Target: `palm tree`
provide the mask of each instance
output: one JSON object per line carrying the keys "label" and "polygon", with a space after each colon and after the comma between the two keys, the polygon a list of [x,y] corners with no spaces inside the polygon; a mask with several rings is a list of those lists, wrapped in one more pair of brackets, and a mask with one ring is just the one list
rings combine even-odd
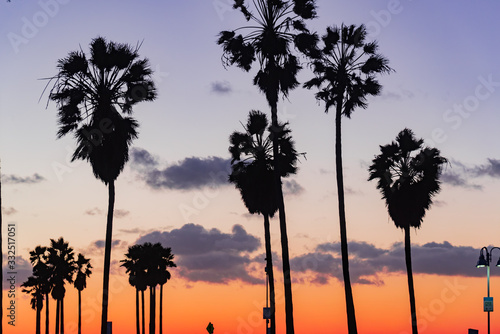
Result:
{"label": "palm tree", "polygon": [[147,288],[146,279],[146,266],[144,254],[143,245],[133,245],[128,248],[128,251],[125,255],[126,259],[119,261],[122,262],[122,266],[126,268],[126,271],[129,275],[129,282],[131,286],[135,287],[136,291],[136,326],[137,334],[140,333],[139,310],[139,291],[141,292],[142,300],[142,333],[145,334],[145,315],[144,292]]}
{"label": "palm tree", "polygon": [[413,132],[409,129],[405,129],[396,136],[396,141],[384,146],[380,146],[381,154],[375,157],[372,164],[369,168],[369,180],[378,179],[377,187],[380,191],[388,209],[389,215],[397,227],[404,230],[405,238],[405,254],[410,302],[412,326],[412,334],[418,334],[415,299],[412,270],[411,255],[410,227],[420,228],[422,222],[426,212],[431,206],[433,197],[440,191],[440,183],[439,179],[442,169],[442,165],[448,161],[440,155],[440,151],[435,148],[423,147],[423,139],[415,139]]}
{"label": "palm tree", "polygon": [[45,333],[48,334],[49,332],[49,302],[50,298],[49,295],[52,289],[52,277],[53,269],[48,263],[48,252],[47,247],[36,246],[34,250],[29,252],[30,256],[30,261],[33,267],[33,274],[36,278],[40,280],[41,284],[40,289],[43,296],[45,296],[46,305],[45,326]]}
{"label": "palm tree", "polygon": [[[307,88],[317,87],[320,91],[316,94],[316,98],[325,102],[325,112],[328,112],[331,106],[335,106],[336,110],[335,121],[335,130],[336,134],[335,145],[336,169],[340,230],[342,266],[345,291],[346,307],[348,322],[348,332],[352,334],[357,333],[357,329],[352,291],[349,272],[347,233],[345,212],[341,139],[341,120],[342,116],[350,117],[356,107],[367,108],[366,98],[370,95],[378,95],[381,90],[381,86],[376,79],[377,74],[388,73],[392,70],[388,65],[388,60],[376,52],[378,47],[377,42],[366,42],[366,29],[364,25],[357,27],[353,25],[349,26],[342,25],[341,27],[329,27],[322,39],[324,44],[323,48],[318,48],[315,43],[300,48],[305,54],[312,58],[312,68],[316,77],[303,84]],[[314,34],[309,41],[317,39]]]}
{"label": "palm tree", "polygon": [[20,285],[25,288],[21,291],[30,294],[31,294],[32,298],[30,302],[32,309],[36,310],[36,334],[41,334],[41,313],[43,306],[43,294],[41,286],[43,283],[39,277],[33,276],[29,276],[25,282]]}
{"label": "palm tree", "polygon": [[79,253],[76,262],[76,277],[74,281],[74,285],[78,292],[78,334],[81,334],[81,294],[82,290],[86,288],[86,283],[87,279],[92,273],[92,267],[90,263],[90,259],[85,258],[81,253]]}
{"label": "palm tree", "polygon": [[151,79],[152,72],[147,59],[138,59],[139,46],[133,48],[128,45],[108,42],[100,36],[90,42],[90,59],[81,51],[73,51],[65,58],[59,60],[58,65],[59,73],[54,77],[55,83],[50,94],[50,99],[57,102],[59,123],[58,138],[73,132],[78,144],[72,158],[90,161],[95,177],[108,186],[109,199],[107,216],[104,263],[101,334],[105,334],[107,329],[108,297],[114,201],[115,197],[115,181],[129,159],[128,150],[133,139],[137,137],[138,122],[129,116],[138,102],[155,100],[156,94],[155,86]]}
{"label": "palm tree", "polygon": [[[269,276],[271,316],[270,323],[271,333],[276,334],[275,319],[275,295],[269,217],[273,217],[278,208],[275,192],[274,181],[274,165],[272,151],[272,142],[270,134],[265,137],[265,132],[268,127],[268,120],[265,114],[258,111],[250,111],[245,133],[235,132],[230,136],[230,144],[229,151],[232,157],[231,165],[232,169],[229,180],[240,191],[243,202],[251,214],[255,213],[262,214],[264,218],[264,222],[266,257],[266,271]],[[290,131],[283,126],[278,142],[280,143],[280,156],[278,156],[282,178],[296,172],[296,166],[297,154],[290,136]]]}
{"label": "palm tree", "polygon": [[167,268],[177,267],[173,260],[175,255],[171,253],[171,247],[165,248],[159,243],[155,243],[154,247],[161,255],[159,265],[159,274],[158,283],[160,287],[159,325],[159,333],[162,334],[163,332],[163,286],[171,277],[171,275]]}
{"label": "palm tree", "polygon": [[[290,1],[276,0],[253,0],[255,12],[250,11],[244,0],[235,0],[233,7],[240,10],[244,15],[247,21],[253,21],[253,25],[242,27],[236,30],[247,29],[248,33],[244,36],[233,31],[222,31],[218,40],[218,44],[223,46],[223,62],[228,65],[236,65],[246,71],[250,70],[253,62],[257,60],[259,64],[259,70],[253,81],[260,91],[264,93],[271,110],[271,128],[274,134],[273,139],[273,155],[278,157],[279,153],[277,138],[279,128],[277,113],[277,104],[280,93],[286,97],[290,90],[298,86],[296,76],[300,68],[298,59],[289,51],[295,36],[293,31],[308,32],[305,26],[304,20],[314,18],[316,14],[315,0],[294,0]],[[285,211],[280,174],[277,165],[274,165],[274,182],[280,221],[285,297],[286,321],[286,334],[294,334],[292,293]]]}
{"label": "palm tree", "polygon": [[53,286],[51,295],[56,301],[56,325],[55,334],[59,334],[59,328],[61,334],[64,334],[64,299],[66,290],[64,286],[66,282],[73,283],[73,275],[76,268],[73,249],[69,245],[61,236],[58,240],[51,239],[51,245],[48,249],[49,254],[47,263],[52,267],[52,274],[51,279]]}

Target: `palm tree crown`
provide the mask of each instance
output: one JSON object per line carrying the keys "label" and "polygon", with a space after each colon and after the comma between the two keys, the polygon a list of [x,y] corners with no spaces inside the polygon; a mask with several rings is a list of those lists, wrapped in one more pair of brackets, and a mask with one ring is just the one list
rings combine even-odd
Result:
{"label": "palm tree crown", "polygon": [[141,101],[153,101],[157,95],[151,76],[152,72],[147,59],[138,59],[138,46],[134,49],[127,45],[108,42],[101,36],[91,41],[89,58],[81,51],[70,52],[67,57],[59,60],[58,64],[59,74],[54,77],[55,83],[48,98],[58,103],[58,111],[59,125],[58,138],[74,131],[77,142],[77,147],[73,155],[73,159],[90,160],[94,175],[106,184],[111,181],[116,179],[128,160],[128,148],[132,140],[137,137],[138,122],[131,117],[121,115],[120,111],[126,115],[130,115],[134,105]]}
{"label": "palm tree crown", "polygon": [[306,88],[317,87],[321,89],[316,95],[316,99],[325,101],[325,112],[332,106],[341,107],[343,115],[349,118],[356,107],[367,108],[367,96],[380,94],[381,86],[374,75],[392,72],[392,70],[388,65],[388,59],[377,53],[378,47],[377,41],[366,42],[367,31],[364,25],[356,26],[341,25],[341,27],[328,27],[326,33],[322,38],[324,46],[319,49],[314,42],[298,48],[312,58],[312,67],[316,77],[303,84]]}
{"label": "palm tree crown", "polygon": [[[271,133],[266,115],[259,111],[251,111],[249,115],[245,133],[235,132],[230,136],[230,145],[229,150],[232,157],[231,165],[232,169],[229,179],[240,191],[243,200],[250,213],[259,213],[266,214],[272,217],[278,208],[274,186],[274,167],[271,134],[265,135],[266,128]],[[277,158],[281,177],[285,177],[296,172],[297,153],[286,124],[284,124],[278,132],[279,154]]]}
{"label": "palm tree crown", "polygon": [[293,30],[301,32],[307,32],[304,21],[316,17],[315,0],[296,0],[292,1],[272,0],[253,0],[255,11],[251,11],[244,0],[236,0],[233,8],[241,10],[247,21],[252,21],[252,25],[236,29],[241,30],[245,29],[250,31],[244,36],[233,31],[222,31],[219,36],[218,44],[223,46],[223,58],[224,64],[231,65],[235,64],[246,71],[249,71],[253,62],[258,59],[260,68],[254,79],[254,83],[266,96],[268,103],[272,106],[277,103],[280,92],[287,97],[289,90],[299,86],[295,76],[301,67],[296,57],[290,53],[290,46],[294,40]]}
{"label": "palm tree crown", "polygon": [[440,183],[439,178],[443,164],[448,161],[440,155],[440,151],[435,148],[423,147],[423,140],[415,138],[413,132],[409,129],[404,129],[397,136],[395,141],[388,145],[380,146],[381,154],[375,157],[369,169],[370,174],[369,180],[377,179],[377,187],[381,192],[388,208],[389,215],[397,227],[401,228],[412,227],[419,228],[426,213],[432,203],[432,198],[440,191]]}

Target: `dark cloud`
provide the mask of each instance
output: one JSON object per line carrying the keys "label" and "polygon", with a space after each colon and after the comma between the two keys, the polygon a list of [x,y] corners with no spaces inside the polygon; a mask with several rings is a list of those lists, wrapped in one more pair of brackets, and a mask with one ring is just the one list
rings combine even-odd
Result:
{"label": "dark cloud", "polygon": [[22,177],[14,175],[5,175],[2,177],[2,181],[6,184],[36,184],[46,180],[44,177],[37,173],[36,173],[31,176],[26,177]]}
{"label": "dark cloud", "polygon": [[239,280],[252,284],[262,283],[261,279],[251,276],[247,267],[255,261],[248,254],[255,251],[262,245],[258,238],[247,233],[241,225],[234,225],[231,233],[224,233],[217,229],[206,230],[202,225],[186,224],[180,228],[167,232],[152,232],[138,239],[136,243],[141,244],[145,242],[160,243],[165,247],[171,247],[176,259],[180,275],[191,281],[202,281],[214,283],[226,283],[233,280]]}
{"label": "dark cloud", "polygon": [[487,163],[482,165],[478,165],[472,168],[471,173],[479,177],[482,176],[488,176],[496,178],[500,178],[500,160],[494,159],[487,159],[488,161]]}
{"label": "dark cloud", "polygon": [[211,92],[217,93],[220,94],[229,94],[231,91],[232,93],[232,88],[229,82],[225,81],[215,81],[210,84],[210,88]]}
{"label": "dark cloud", "polygon": [[154,167],[158,165],[158,159],[148,152],[147,150],[139,148],[131,148],[130,153],[131,163],[136,165],[150,167]]}
{"label": "dark cloud", "polygon": [[[97,240],[91,245],[94,246],[96,248],[104,248],[105,246],[105,240]],[[122,241],[120,240],[112,240],[112,247],[120,246],[122,243]]]}
{"label": "dark cloud", "polygon": [[11,215],[12,215],[18,212],[15,208],[11,207],[2,207],[1,209],[3,214],[8,215],[6,216]]}
{"label": "dark cloud", "polygon": [[[442,243],[433,242],[422,245],[412,245],[412,265],[414,274],[426,274],[475,277],[482,277],[485,273],[475,267],[479,254],[479,249],[467,246],[455,246],[446,241]],[[406,273],[404,243],[395,243],[388,249],[382,249],[364,242],[349,242],[350,274],[353,282],[359,284],[384,284],[377,276],[384,273]],[[342,282],[342,274],[340,250],[340,243],[326,243],[318,245],[315,251],[291,259],[291,270],[301,273],[313,274],[313,281],[319,284],[325,281],[324,277],[335,278]]]}
{"label": "dark cloud", "polygon": [[467,188],[479,190],[482,190],[482,186],[477,184],[472,184],[468,181],[465,178],[465,177],[457,173],[455,173],[451,171],[444,171],[440,178],[441,180],[444,184],[448,184],[454,186]]}
{"label": "dark cloud", "polygon": [[155,189],[170,189],[185,190],[198,189],[204,187],[216,187],[228,184],[228,176],[230,172],[230,159],[225,159],[213,156],[205,158],[190,157],[162,169],[157,167],[156,159],[152,158],[149,153],[144,150],[138,151],[136,148],[136,153],[132,160],[133,167],[137,167],[138,172],[147,185]]}
{"label": "dark cloud", "polygon": [[304,188],[297,182],[294,180],[284,180],[283,183],[283,190],[284,194],[297,195],[298,195],[304,192]]}

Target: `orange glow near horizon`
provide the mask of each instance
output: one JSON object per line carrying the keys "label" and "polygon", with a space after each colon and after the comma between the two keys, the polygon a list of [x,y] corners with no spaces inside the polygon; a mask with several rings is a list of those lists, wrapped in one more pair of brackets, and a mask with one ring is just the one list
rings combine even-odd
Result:
{"label": "orange glow near horizon", "polygon": [[[234,282],[226,285],[188,282],[181,279],[173,279],[164,286],[163,321],[164,331],[180,334],[203,333],[209,321],[215,325],[215,333],[230,334],[244,334],[261,333],[265,331],[265,322],[262,318],[262,308],[265,304],[265,286],[249,285]],[[485,291],[485,278],[448,277],[432,275],[415,275],[415,284],[419,333],[440,334],[465,332],[469,328],[479,329],[481,333],[486,330],[486,315],[482,310],[482,298]],[[358,327],[360,333],[380,334],[384,333],[403,334],[410,333],[408,294],[406,276],[401,274],[381,277],[385,284],[377,285],[353,285]],[[294,283],[294,318],[296,332],[323,334],[347,331],[343,287],[336,280],[325,285]],[[110,297],[109,320],[113,322],[114,333],[135,334],[135,292],[124,275],[114,275],[110,282]],[[82,333],[98,333],[100,326],[100,292],[101,276],[97,275],[89,281],[89,285],[82,295]],[[30,308],[28,296],[24,294],[17,300],[16,327],[9,326],[4,316],[5,333],[22,334],[34,332],[36,312]],[[65,334],[77,333],[77,290],[69,286],[65,300]],[[285,334],[284,298],[282,292],[282,282],[277,281],[277,333]],[[53,333],[55,322],[55,301],[50,300],[50,329]],[[491,329],[500,328],[500,320],[492,312]],[[149,292],[145,292],[147,329],[149,325]],[[42,312],[42,333],[45,325],[45,308]],[[495,282],[491,282],[493,296],[500,288],[494,289]],[[159,288],[157,294],[157,306],[159,302]],[[8,300],[4,294],[4,303]]]}

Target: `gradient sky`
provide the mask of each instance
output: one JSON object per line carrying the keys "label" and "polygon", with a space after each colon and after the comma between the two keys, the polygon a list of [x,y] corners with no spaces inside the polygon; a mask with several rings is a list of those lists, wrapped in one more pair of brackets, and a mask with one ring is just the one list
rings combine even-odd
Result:
{"label": "gradient sky", "polygon": [[[202,333],[210,320],[215,326],[215,333],[261,333],[266,325],[261,315],[265,300],[262,217],[248,215],[237,191],[224,181],[228,166],[228,138],[231,132],[241,129],[251,108],[269,112],[264,96],[251,84],[255,70],[246,73],[236,67],[223,68],[220,47],[215,43],[218,32],[245,25],[242,14],[230,8],[230,0],[142,1],[15,0],[0,3],[1,76],[0,85],[0,155],[2,166],[4,224],[17,224],[18,281],[24,280],[32,269],[25,260],[36,245],[48,245],[51,238],[64,237],[76,250],[91,258],[95,269],[84,295],[84,329],[95,333],[99,325],[107,189],[94,178],[88,163],[68,161],[75,143],[71,135],[57,141],[56,105],[47,103],[46,78],[56,74],[56,61],[81,47],[86,53],[91,39],[100,36],[119,43],[142,44],[140,55],[150,60],[158,90],[158,100],[137,105],[133,114],[140,123],[140,136],[134,142],[130,161],[116,183],[114,240],[109,319],[120,333],[134,333],[134,293],[119,263],[130,244],[156,240],[173,249],[178,265],[165,289],[165,326],[171,333]],[[418,231],[412,233],[415,284],[420,332],[429,334],[465,332],[468,327],[486,331],[486,315],[482,310],[482,298],[486,293],[486,271],[474,268],[481,246],[498,245],[500,157],[498,151],[500,115],[499,19],[500,4],[493,1],[453,1],[369,0],[347,1],[318,0],[318,17],[309,27],[322,33],[328,25],[365,24],[396,72],[381,78],[383,94],[370,99],[367,110],[356,110],[350,119],[343,119],[344,175],[354,297],[360,333],[409,333],[411,328],[401,232],[392,225],[374,182],[368,182],[367,168],[380,146],[390,142],[407,126],[450,161],[444,172],[442,190]],[[279,118],[289,122],[298,152],[305,152],[296,175],[285,184],[296,328],[297,333],[347,332],[340,263],[338,218],[334,166],[334,120],[314,98],[314,92],[298,88],[279,104]],[[278,332],[284,334],[284,308],[280,261],[279,228],[274,220],[271,229],[276,268]],[[34,329],[35,313],[18,287],[16,328],[5,325],[6,333],[25,333]],[[66,310],[67,334],[76,320],[76,289],[68,287]],[[492,297],[500,293],[497,268],[492,268]],[[312,77],[306,66],[299,76],[301,83]],[[500,319],[492,313],[492,330],[500,328]]]}

